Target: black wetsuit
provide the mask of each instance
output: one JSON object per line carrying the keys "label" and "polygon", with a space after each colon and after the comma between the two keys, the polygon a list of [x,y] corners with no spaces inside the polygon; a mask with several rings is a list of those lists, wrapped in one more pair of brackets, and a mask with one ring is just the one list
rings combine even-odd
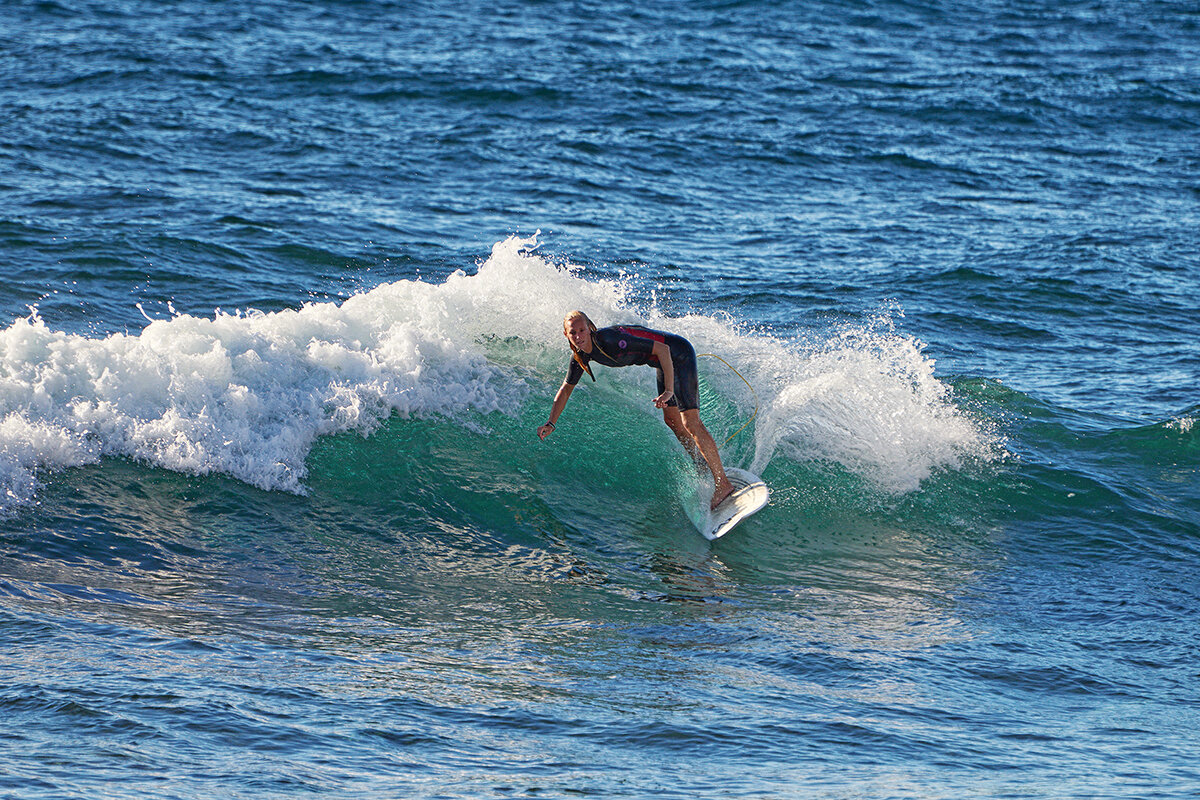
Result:
{"label": "black wetsuit", "polygon": [[691,344],[681,336],[665,333],[634,325],[604,327],[592,333],[593,348],[591,353],[576,351],[570,362],[566,382],[574,387],[585,372],[575,355],[586,365],[595,363],[611,367],[620,367],[634,365],[648,365],[656,367],[659,393],[665,392],[665,380],[661,366],[653,353],[654,342],[664,342],[670,350],[674,375],[674,395],[667,405],[684,411],[698,408],[698,378],[695,352]]}

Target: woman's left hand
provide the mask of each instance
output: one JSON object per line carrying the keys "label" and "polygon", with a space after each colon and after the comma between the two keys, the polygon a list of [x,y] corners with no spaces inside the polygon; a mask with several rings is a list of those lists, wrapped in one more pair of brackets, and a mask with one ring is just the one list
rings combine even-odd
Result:
{"label": "woman's left hand", "polygon": [[654,399],[653,403],[657,408],[662,409],[666,408],[673,397],[673,391],[667,390],[662,393],[661,395]]}

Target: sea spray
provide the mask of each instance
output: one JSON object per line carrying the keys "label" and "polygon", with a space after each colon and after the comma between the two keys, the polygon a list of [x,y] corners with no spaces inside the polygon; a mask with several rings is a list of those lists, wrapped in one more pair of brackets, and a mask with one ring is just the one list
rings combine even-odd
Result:
{"label": "sea spray", "polygon": [[[738,375],[716,361],[701,363],[705,384],[731,400],[744,418],[758,410],[753,427],[753,446],[742,464],[760,474],[776,456],[800,463],[828,462],[856,474],[884,493],[912,492],[937,469],[957,469],[965,459],[991,460],[1003,453],[1002,440],[954,404],[949,386],[935,376],[935,362],[925,354],[922,342],[897,332],[893,316],[884,314],[865,324],[839,328],[820,336],[795,341],[748,330],[713,317],[690,316],[672,320],[652,313],[648,324],[671,328],[694,341],[699,352],[709,350],[735,365]],[[741,378],[754,387],[752,395]]]}
{"label": "sea spray", "polygon": [[934,376],[935,362],[924,354],[921,342],[897,334],[885,318],[872,325],[841,330],[833,337],[793,356],[794,371],[778,390],[766,419],[759,429],[759,452],[777,451],[791,460],[828,460],[864,477],[882,491],[897,493],[912,492],[937,469],[959,467],[965,455],[987,460],[1002,452],[1000,442],[951,402],[949,386]]}

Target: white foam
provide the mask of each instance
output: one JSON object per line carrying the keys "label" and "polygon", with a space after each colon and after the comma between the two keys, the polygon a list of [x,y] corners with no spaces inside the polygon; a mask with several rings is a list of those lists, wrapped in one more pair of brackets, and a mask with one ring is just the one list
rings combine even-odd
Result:
{"label": "white foam", "polygon": [[[638,314],[623,283],[582,278],[578,270],[557,266],[533,252],[537,241],[513,237],[497,244],[473,275],[458,271],[439,285],[409,279],[379,286],[340,303],[317,303],[278,313],[249,312],[202,318],[185,315],[151,322],[138,334],[93,338],[51,330],[35,313],[0,331],[0,509],[33,500],[38,472],[94,462],[106,455],[121,455],[190,474],[224,473],[265,489],[303,492],[306,456],[317,436],[346,431],[370,432],[390,415],[470,419],[476,413],[516,413],[527,400],[549,406],[544,387],[555,384],[568,359],[560,322],[566,309],[585,308],[599,323],[639,321],[689,336],[700,351],[714,350],[738,365],[763,396],[753,467],[758,471],[779,451],[791,458],[832,458],[896,491],[909,491],[939,465],[950,465],[979,435],[950,403],[917,344],[896,335],[847,336],[809,351],[772,338],[739,333],[730,323],[703,316],[667,318],[653,310]],[[740,380],[711,371],[714,386],[743,406],[750,404]],[[612,381],[653,381],[648,370],[611,370]],[[523,345],[499,361],[492,343],[512,337]],[[529,375],[537,375],[538,397],[530,399]]]}
{"label": "white foam", "polygon": [[[391,413],[421,416],[516,410],[528,392],[524,380],[487,360],[481,335],[530,334],[524,323],[538,319],[538,307],[560,306],[584,293],[591,302],[614,311],[621,296],[612,285],[586,283],[521,250],[534,242],[514,238],[498,244],[474,277],[458,272],[439,286],[407,280],[383,285],[338,304],[322,303],[275,313],[216,314],[211,320],[184,315],[149,323],[138,335],[119,334],[97,339],[52,330],[34,313],[0,331],[0,507],[31,501],[37,470],[91,463],[106,455],[122,455],[186,473],[223,472],[262,488],[301,491],[307,453],[316,437],[340,431],[370,431]],[[534,335],[547,340],[557,324],[535,325]]]}

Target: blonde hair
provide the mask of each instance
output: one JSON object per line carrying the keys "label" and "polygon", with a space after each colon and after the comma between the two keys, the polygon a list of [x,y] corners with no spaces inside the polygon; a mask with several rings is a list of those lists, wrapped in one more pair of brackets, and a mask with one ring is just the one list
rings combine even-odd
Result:
{"label": "blonde hair", "polygon": [[563,320],[563,333],[567,333],[572,320],[579,318],[583,320],[591,332],[594,333],[597,331],[597,327],[585,313],[579,310],[572,310],[566,314]]}

